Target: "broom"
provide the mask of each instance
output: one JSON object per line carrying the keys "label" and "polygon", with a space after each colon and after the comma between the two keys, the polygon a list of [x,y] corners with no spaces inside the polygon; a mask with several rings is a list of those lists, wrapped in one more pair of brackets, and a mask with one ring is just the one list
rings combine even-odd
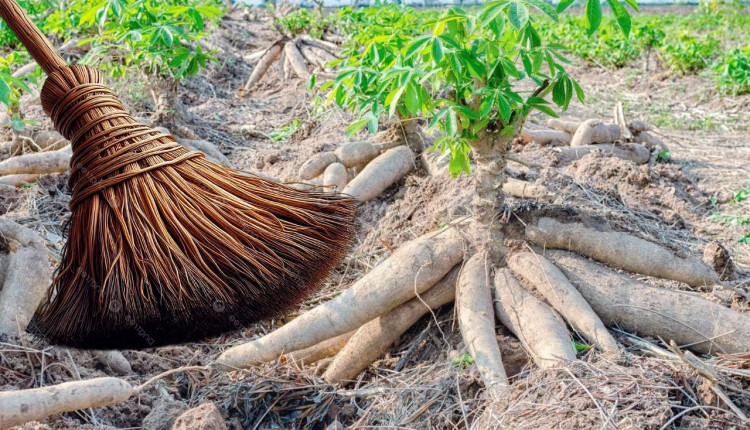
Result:
{"label": "broom", "polygon": [[200,154],[177,144],[175,138],[136,122],[104,82],[100,73],[86,65],[67,65],[15,0],[0,0],[0,15],[48,76],[41,91],[42,107],[60,133],[71,141],[73,147],[69,183],[72,192],[68,238],[53,284],[27,330],[53,344],[84,348],[108,349],[139,348],[197,340],[229,331],[287,311],[314,290],[346,254],[354,228],[354,201],[319,189],[304,191],[252,176],[207,160]]}

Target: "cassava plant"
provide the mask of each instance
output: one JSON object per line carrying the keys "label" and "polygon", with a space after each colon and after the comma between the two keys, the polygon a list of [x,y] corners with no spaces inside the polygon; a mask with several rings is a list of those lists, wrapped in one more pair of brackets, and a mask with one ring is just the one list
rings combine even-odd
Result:
{"label": "cassava plant", "polygon": [[[407,29],[385,28],[381,19],[363,14],[347,23],[355,32],[335,81],[322,87],[331,89],[330,99],[360,117],[347,129],[351,134],[365,127],[377,132],[384,119],[396,120],[411,131],[404,134],[408,145],[388,149],[364,168],[379,164],[383,176],[392,174],[398,161],[413,164],[412,150],[424,151],[420,121],[437,137],[430,149],[450,153],[450,170],[453,175],[470,174],[473,184],[473,216],[409,242],[341,294],[260,339],[226,350],[216,363],[228,369],[250,366],[279,358],[336,356],[322,377],[334,383],[350,381],[424,313],[455,299],[463,341],[491,397],[502,396],[502,387],[508,383],[496,337],[495,317],[517,336],[537,365],[546,367],[577,359],[566,322],[600,351],[617,351],[619,345],[605,327],[614,323],[645,335],[668,338],[702,352],[748,350],[750,343],[743,337],[722,335],[737,330],[750,330],[750,317],[698,298],[651,286],[615,272],[598,263],[640,274],[679,281],[698,288],[719,282],[716,272],[696,258],[677,254],[663,246],[617,230],[571,208],[557,211],[540,208],[516,214],[521,223],[503,215],[506,158],[511,144],[534,109],[555,117],[557,109],[565,110],[574,97],[583,100],[583,90],[569,74],[556,45],[546,43],[535,28],[540,19],[555,19],[571,2],[563,2],[556,10],[544,2],[500,0],[488,3],[474,13],[453,6],[438,17],[401,7],[399,18],[388,14],[395,26],[414,21]],[[601,20],[601,4],[594,0],[585,5],[589,34],[595,32]],[[609,3],[624,34],[630,31],[630,18],[623,5],[614,0]],[[340,159],[344,158],[342,153],[322,153],[321,158]],[[536,289],[539,295],[530,294],[527,288]],[[594,264],[576,253],[598,261]]]}
{"label": "cassava plant", "polygon": [[[505,162],[511,143],[531,111],[537,110],[555,117],[557,108],[565,110],[574,97],[583,99],[583,90],[565,70],[565,61],[554,44],[545,44],[534,26],[541,19],[555,19],[571,2],[562,3],[557,10],[540,1],[499,1],[487,3],[475,13],[454,7],[403,32],[381,27],[376,18],[359,27],[336,80],[329,85],[332,100],[360,116],[348,130],[352,133],[364,127],[377,131],[383,118],[393,118],[421,133],[416,124],[423,120],[437,137],[432,149],[450,153],[450,172],[471,174],[474,187],[473,217],[410,242],[336,298],[306,313],[267,336],[226,351],[217,362],[228,368],[249,366],[359,330],[347,342],[382,350],[394,333],[419,316],[410,300],[417,294],[423,310],[441,305],[455,297],[462,336],[491,396],[500,396],[499,388],[508,383],[496,339],[494,315],[519,338],[537,364],[544,367],[577,358],[564,320],[599,350],[614,351],[618,345],[603,324],[621,323],[644,334],[668,337],[703,351],[711,350],[711,341],[727,320],[750,328],[750,318],[700,299],[689,304],[690,314],[699,308],[726,315],[719,319],[706,316],[707,325],[689,333],[681,328],[686,317],[673,293],[649,286],[563,251],[548,254],[553,261],[538,252],[505,248],[504,237],[525,241],[531,249],[566,249],[631,272],[681,281],[694,286],[714,285],[719,279],[714,271],[696,258],[679,256],[662,246],[622,232],[604,232],[583,223],[595,223],[581,214],[561,220],[562,214],[540,211],[524,217],[523,225],[508,229],[511,222],[503,217]],[[333,383],[352,379],[352,367],[361,370],[362,356],[373,357],[373,351],[344,347],[334,360],[334,369],[323,376]],[[586,4],[587,33],[592,34],[601,22],[601,6],[597,0]],[[630,31],[630,18],[623,5],[613,0],[610,5],[624,34]],[[386,151],[366,167],[390,154],[411,163],[410,152],[400,147]],[[722,337],[722,349],[739,351],[750,347],[749,343],[735,344],[735,338]],[[626,297],[621,289],[599,285],[597,277],[636,291],[638,297]],[[529,294],[517,279],[544,295],[546,303]],[[444,281],[457,285],[452,296],[443,296]],[[464,262],[456,279],[451,281],[451,269]],[[406,142],[419,152],[421,140]],[[704,319],[690,315],[691,324]],[[636,307],[619,306],[628,301]],[[543,14],[531,15],[532,8]]]}
{"label": "cassava plant", "polygon": [[279,28],[284,32],[295,37],[302,34],[306,34],[316,38],[322,38],[324,33],[332,26],[332,22],[320,10],[311,11],[307,9],[299,9],[273,20],[272,25],[273,28]]}
{"label": "cassava plant", "polygon": [[91,48],[85,60],[107,70],[115,77],[121,76],[134,69],[143,75],[154,104],[154,121],[166,126],[173,125],[178,120],[185,120],[188,114],[177,98],[177,85],[180,80],[197,73],[212,61],[216,61],[211,52],[202,42],[207,24],[223,15],[222,2],[213,0],[169,1],[143,0],[105,0],[92,6],[88,5],[86,11],[80,15],[80,27],[96,27],[96,34],[90,38],[84,39],[80,43],[91,43]]}
{"label": "cassava plant", "polygon": [[4,106],[6,110],[6,115],[0,123],[0,126],[10,126],[15,132],[21,132],[30,121],[21,118],[19,111],[19,102],[22,95],[30,90],[29,85],[37,83],[39,75],[38,71],[21,76],[17,73],[14,73],[18,68],[26,64],[29,59],[25,52],[19,51],[0,57],[0,105]]}
{"label": "cassava plant", "polygon": [[721,92],[736,95],[750,93],[750,45],[746,45],[740,49],[735,49],[727,53],[714,63],[713,68],[714,77]]}
{"label": "cassava plant", "polygon": [[642,53],[640,33],[640,28],[636,27],[631,35],[622,32],[616,17],[604,16],[596,34],[587,37],[588,27],[588,19],[584,16],[574,16],[562,15],[557,21],[547,20],[539,21],[537,30],[544,40],[555,40],[561,46],[560,50],[589,63],[606,68],[622,68],[630,61],[639,57]]}
{"label": "cassava plant", "polygon": [[720,52],[719,41],[710,34],[698,36],[698,37],[685,33],[680,33],[671,38],[669,43],[663,44],[660,53],[666,65],[672,70],[680,74],[685,74],[699,71],[710,65],[713,60]]}

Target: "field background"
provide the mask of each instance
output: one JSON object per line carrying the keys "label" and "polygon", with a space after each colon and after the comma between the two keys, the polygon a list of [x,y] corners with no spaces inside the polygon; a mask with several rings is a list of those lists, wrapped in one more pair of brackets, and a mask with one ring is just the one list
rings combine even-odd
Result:
{"label": "field background", "polygon": [[[229,428],[236,429],[310,428],[463,428],[482,426],[479,411],[494,408],[500,412],[499,428],[607,428],[652,429],[748,428],[718,403],[708,383],[690,366],[653,355],[623,332],[616,336],[628,348],[623,357],[614,360],[584,352],[581,361],[567,369],[539,370],[530,364],[519,343],[507,331],[498,335],[509,372],[519,379],[502,403],[488,405],[480,398],[477,372],[452,362],[463,348],[451,305],[417,322],[384,357],[373,364],[354,385],[343,388],[324,384],[310,367],[301,369],[289,364],[270,364],[242,373],[201,376],[175,375],[148,392],[121,405],[57,415],[23,428],[168,428],[162,421],[187,408],[209,401],[218,405]],[[645,185],[638,180],[639,168],[602,157],[590,157],[561,171],[545,170],[539,175],[559,194],[556,203],[575,203],[605,217],[621,218],[630,228],[700,254],[711,240],[724,244],[737,264],[736,288],[750,290],[750,199],[741,192],[750,188],[750,81],[722,85],[720,65],[726,55],[750,56],[750,17],[744,9],[703,14],[690,5],[645,7],[635,16],[631,39],[616,33],[610,16],[605,19],[604,32],[570,51],[571,71],[587,93],[587,103],[573,102],[566,118],[611,118],[615,103],[623,102],[627,118],[646,121],[670,148],[669,160],[654,167],[656,180]],[[349,139],[344,131],[355,118],[325,102],[324,95],[308,91],[305,80],[285,78],[279,64],[274,65],[249,98],[236,97],[253,69],[244,57],[278,39],[266,9],[239,7],[212,26],[204,42],[217,52],[218,61],[180,83],[176,95],[190,117],[189,128],[199,137],[213,143],[234,166],[294,181],[301,164],[316,152],[334,149],[350,139],[370,139],[365,130]],[[351,252],[320,292],[307,300],[301,312],[339,293],[404,243],[467,213],[467,177],[437,179],[418,171],[359,209],[358,237]],[[0,338],[0,390],[12,390],[113,374],[88,353],[47,346],[28,336]],[[22,188],[0,187],[0,214],[42,233],[54,251],[60,252],[68,203],[67,174],[52,174]],[[207,364],[227,347],[259,337],[297,316],[291,315],[204,342],[123,353],[133,368],[124,378],[135,383],[175,367]],[[107,79],[136,117],[149,118],[155,108],[144,80],[134,72]],[[51,129],[33,89],[18,100],[19,112],[33,130]],[[662,22],[673,26],[669,37],[659,38],[678,48],[646,47],[638,37]],[[747,414],[750,410],[747,377],[732,377],[727,380],[734,403]],[[746,313],[749,307],[738,295],[724,291],[703,293],[705,297]],[[567,18],[548,32],[559,32],[560,43],[568,44],[576,39],[577,18]],[[750,357],[720,357],[713,362],[742,370],[750,365]],[[518,144],[517,151],[530,157],[545,158],[544,147]],[[682,61],[699,55],[706,54],[704,63],[693,69]],[[535,113],[530,122],[543,124],[547,117]],[[13,134],[7,126],[3,132],[9,141]],[[702,43],[717,40],[707,48]]]}

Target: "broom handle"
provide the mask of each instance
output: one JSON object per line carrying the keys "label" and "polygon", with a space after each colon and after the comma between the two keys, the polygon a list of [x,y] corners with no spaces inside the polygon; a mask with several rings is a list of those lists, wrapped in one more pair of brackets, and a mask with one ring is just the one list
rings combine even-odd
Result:
{"label": "broom handle", "polygon": [[15,0],[0,0],[0,16],[15,34],[26,48],[35,61],[40,65],[47,75],[67,65],[64,59],[59,56],[45,35],[41,32]]}

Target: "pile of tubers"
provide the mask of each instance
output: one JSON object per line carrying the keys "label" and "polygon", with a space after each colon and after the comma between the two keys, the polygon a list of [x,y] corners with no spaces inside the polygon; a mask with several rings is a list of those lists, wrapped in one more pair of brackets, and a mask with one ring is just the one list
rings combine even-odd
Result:
{"label": "pile of tubers", "polygon": [[415,155],[412,150],[400,141],[377,143],[372,143],[364,141],[354,141],[345,144],[333,151],[319,152],[310,158],[300,167],[298,175],[302,180],[311,185],[330,187],[331,192],[340,192],[351,196],[359,201],[366,201],[376,198],[389,187],[398,181],[415,168]]}
{"label": "pile of tubers", "polygon": [[527,123],[519,135],[523,141],[536,143],[542,145],[554,145],[561,163],[569,163],[595,151],[600,151],[639,164],[653,164],[659,156],[669,151],[664,142],[651,132],[648,125],[642,121],[626,122],[623,111],[622,104],[618,103],[615,107],[615,114],[612,122],[608,122],[597,119],[591,119],[580,121],[557,118],[552,118],[547,121],[547,127],[536,126]]}

